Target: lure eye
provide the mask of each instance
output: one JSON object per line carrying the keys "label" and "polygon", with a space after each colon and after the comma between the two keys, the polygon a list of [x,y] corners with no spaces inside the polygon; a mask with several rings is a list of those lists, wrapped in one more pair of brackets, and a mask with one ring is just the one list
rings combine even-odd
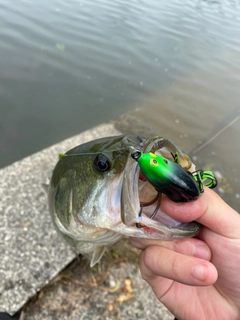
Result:
{"label": "lure eye", "polygon": [[154,167],[158,166],[158,161],[155,159],[151,159],[150,161],[150,165]]}
{"label": "lure eye", "polygon": [[94,160],[94,163],[93,163],[96,170],[102,172],[109,171],[111,168],[111,162],[107,156],[103,154],[98,154]]}

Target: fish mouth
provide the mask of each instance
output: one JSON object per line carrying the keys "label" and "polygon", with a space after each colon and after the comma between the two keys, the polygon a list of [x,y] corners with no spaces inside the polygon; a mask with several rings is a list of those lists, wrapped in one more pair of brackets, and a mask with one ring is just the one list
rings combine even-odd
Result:
{"label": "fish mouth", "polygon": [[[194,221],[188,223],[184,223],[176,220],[167,215],[160,207],[161,197],[152,185],[144,178],[136,161],[129,157],[125,170],[122,188],[121,201],[121,219],[124,224],[130,227],[136,228],[134,236],[151,239],[168,239],[192,237],[198,234],[201,228],[200,224]],[[163,139],[159,138],[160,139],[152,139],[147,141],[141,151],[144,152],[153,152],[163,156],[172,161],[172,154],[178,152],[180,156],[185,161],[184,155],[182,153],[176,146],[172,144],[166,147],[166,139],[163,147]]]}

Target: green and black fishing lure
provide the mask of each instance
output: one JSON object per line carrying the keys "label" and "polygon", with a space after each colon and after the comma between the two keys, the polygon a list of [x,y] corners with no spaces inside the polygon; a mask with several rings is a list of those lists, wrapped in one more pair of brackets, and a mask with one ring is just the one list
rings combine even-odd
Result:
{"label": "green and black fishing lure", "polygon": [[173,155],[173,161],[152,153],[143,153],[135,149],[131,154],[133,159],[137,161],[140,167],[141,172],[151,185],[153,185],[157,191],[162,193],[175,202],[186,202],[197,199],[204,191],[203,187],[204,185],[213,189],[217,184],[217,180],[211,171],[205,171],[199,170],[192,173],[183,168],[178,162],[178,154]]}

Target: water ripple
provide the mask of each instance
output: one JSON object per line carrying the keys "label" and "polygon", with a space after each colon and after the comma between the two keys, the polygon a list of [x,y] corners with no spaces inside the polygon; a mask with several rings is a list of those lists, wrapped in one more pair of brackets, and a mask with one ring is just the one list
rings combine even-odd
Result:
{"label": "water ripple", "polygon": [[[240,58],[240,1],[168,0],[159,1],[153,0],[98,0],[94,1],[80,0],[60,0],[46,1],[15,0],[14,4],[7,0],[0,0],[0,83],[0,102],[1,110],[0,129],[1,133],[0,146],[23,145],[25,137],[34,134],[28,130],[28,124],[23,127],[24,118],[41,119],[41,123],[46,122],[45,141],[43,147],[95,124],[99,121],[104,121],[149,99],[155,103],[154,111],[157,115],[156,119],[162,116],[161,110],[168,109],[179,118],[183,112],[188,114],[184,120],[194,122],[196,111],[193,106],[206,106],[202,109],[213,115],[219,108],[218,117],[226,113],[226,106],[233,108],[239,99]],[[16,142],[6,143],[12,136],[9,127],[11,121],[18,133]],[[36,130],[36,135],[42,130],[39,126]],[[59,127],[65,128],[59,133]]]}

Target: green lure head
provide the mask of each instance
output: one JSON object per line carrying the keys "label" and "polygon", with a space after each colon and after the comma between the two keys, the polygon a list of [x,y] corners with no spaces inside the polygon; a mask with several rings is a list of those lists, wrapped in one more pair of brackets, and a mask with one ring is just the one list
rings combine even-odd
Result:
{"label": "green lure head", "polygon": [[197,199],[200,195],[200,191],[197,184],[194,179],[194,178],[190,172],[183,168],[178,164],[167,159],[161,156],[151,153],[142,153],[139,151],[133,151],[132,154],[133,159],[137,161],[140,167],[141,172],[149,182],[149,183],[153,185],[157,191],[163,193],[172,200],[176,202],[185,202]]}

